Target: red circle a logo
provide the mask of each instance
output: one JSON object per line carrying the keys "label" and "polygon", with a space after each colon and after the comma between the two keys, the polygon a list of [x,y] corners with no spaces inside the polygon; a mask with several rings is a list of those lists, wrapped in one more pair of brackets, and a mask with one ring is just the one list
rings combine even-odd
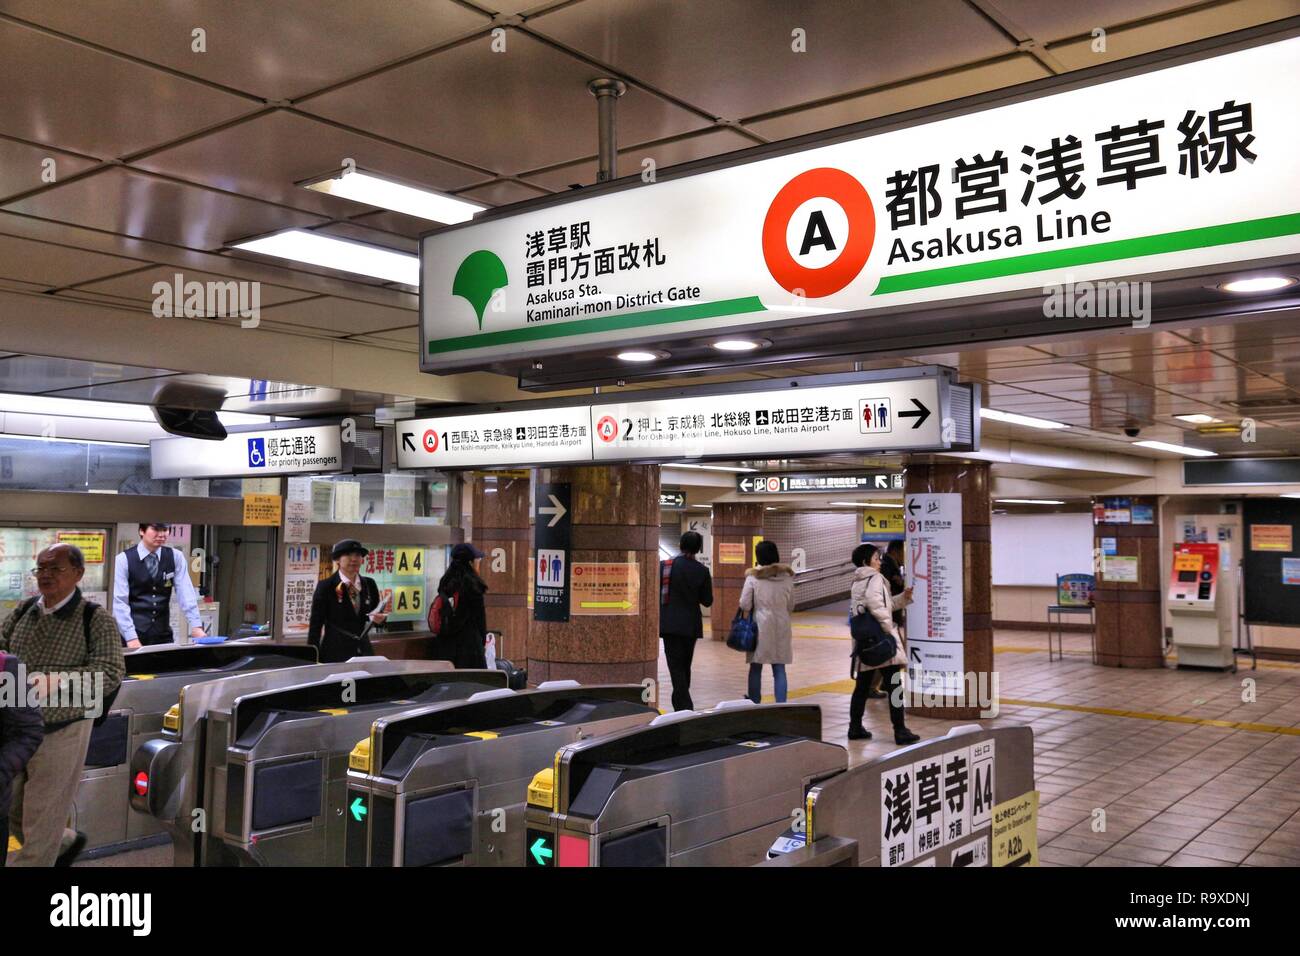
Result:
{"label": "red circle a logo", "polygon": [[438,445],[438,436],[435,430],[430,429],[425,432],[423,436],[423,444],[427,452],[431,453],[436,452]]}
{"label": "red circle a logo", "polygon": [[[856,278],[866,264],[874,242],[876,228],[874,208],[866,190],[857,179],[840,169],[822,167],[803,172],[792,179],[777,193],[768,210],[762,230],[762,249],[769,271],[778,284],[792,293],[799,289],[808,298],[824,297],[840,291]],[[830,199],[842,209],[848,224],[847,237],[841,237],[840,253],[829,263],[820,267],[809,267],[797,261],[788,246],[787,234],[793,216],[807,201],[819,198]],[[807,224],[808,234],[818,236],[825,247],[827,226],[823,216],[820,221],[820,233],[813,231],[817,224],[811,218]]]}

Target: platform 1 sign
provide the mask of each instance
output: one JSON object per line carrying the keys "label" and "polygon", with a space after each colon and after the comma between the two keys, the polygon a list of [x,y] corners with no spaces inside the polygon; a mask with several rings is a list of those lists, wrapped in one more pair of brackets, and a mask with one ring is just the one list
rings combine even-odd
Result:
{"label": "platform 1 sign", "polygon": [[964,596],[962,522],[962,495],[953,493],[907,495],[904,504],[908,561],[907,583],[914,588],[913,603],[907,609],[907,637],[909,679],[913,693],[931,692],[946,695],[962,695],[964,691]]}
{"label": "platform 1 sign", "polygon": [[944,108],[937,117],[889,119],[827,134],[827,141],[702,162],[680,173],[661,171],[654,182],[622,181],[483,215],[421,237],[421,370],[439,372],[531,357],[703,337],[725,330],[759,332],[912,306],[1034,290],[1049,284],[1090,282],[1247,262],[1300,253],[1300,213],[1294,201],[1300,168],[1293,89],[1278,78],[1300,75],[1300,37],[1275,34],[1224,52],[1179,52],[1176,59],[1100,77],[1010,91],[1003,100]]}
{"label": "platform 1 sign", "polygon": [[793,473],[736,475],[737,491],[743,494],[809,494],[846,493],[898,490],[903,489],[903,474],[899,472],[828,473]]}
{"label": "platform 1 sign", "polygon": [[561,400],[544,407],[509,407],[397,422],[399,468],[469,468],[507,465],[642,461],[748,457],[759,447],[765,456],[866,452],[944,451],[977,445],[978,425],[970,411],[978,406],[973,386],[955,384],[950,370],[929,368],[902,372],[821,376],[787,380],[784,386],[651,390],[628,393],[627,400],[612,402],[599,395],[583,403]]}

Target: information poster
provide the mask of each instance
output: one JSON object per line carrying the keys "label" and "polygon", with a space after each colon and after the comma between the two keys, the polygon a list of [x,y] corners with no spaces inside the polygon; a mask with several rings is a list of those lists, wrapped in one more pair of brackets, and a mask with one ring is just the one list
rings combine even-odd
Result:
{"label": "information poster", "polygon": [[303,543],[308,542],[311,536],[311,502],[306,500],[290,500],[285,502],[285,542]]}
{"label": "information poster", "polygon": [[106,534],[102,532],[67,532],[61,531],[56,533],[58,542],[76,546],[81,550],[86,564],[102,564],[104,560]]}
{"label": "information poster", "polygon": [[360,523],[360,483],[353,481],[335,481],[334,520],[340,523]]}
{"label": "information poster", "polygon": [[282,519],[282,500],[279,495],[259,494],[244,494],[243,499],[243,526],[280,526]]}
{"label": "information poster", "polygon": [[1108,555],[1103,557],[1103,575],[1109,582],[1130,583],[1139,583],[1139,558],[1135,556]]}
{"label": "information poster", "polygon": [[1282,568],[1282,583],[1285,585],[1300,585],[1300,558],[1281,558]]}
{"label": "information poster", "polygon": [[315,544],[288,544],[284,548],[285,568],[282,627],[284,635],[306,635],[310,622],[310,610],[313,594],[320,575],[321,547]]}
{"label": "information poster", "polygon": [[744,543],[724,543],[718,544],[719,564],[727,564],[742,565],[746,564],[746,547]]}
{"label": "information poster", "polygon": [[1150,504],[1142,504],[1134,503],[1131,508],[1131,516],[1133,525],[1150,525],[1154,524],[1154,507]]}
{"label": "information poster", "polygon": [[384,522],[389,523],[414,524],[415,510],[416,478],[411,475],[384,474]]}
{"label": "information poster", "polygon": [[957,696],[964,692],[964,651],[962,509],[960,493],[908,495],[905,502],[908,566],[907,582],[914,588],[913,602],[907,609],[908,674],[913,693],[924,691]]}
{"label": "information poster", "polygon": [[[0,616],[27,598],[37,596],[36,578],[30,573],[41,551],[59,542],[62,535],[107,537],[107,529],[81,528],[34,528],[0,527]],[[80,586],[84,594],[107,591],[107,562],[102,560],[96,564],[88,563]]]}
{"label": "information poster", "polygon": [[993,867],[1020,866],[1038,866],[1037,819],[1039,796],[1038,791],[1031,791],[1009,801],[998,804],[993,808],[992,845]]}
{"label": "information poster", "polygon": [[422,621],[427,613],[425,598],[428,550],[420,546],[366,545],[370,550],[362,562],[361,574],[374,578],[380,593],[380,609],[389,612],[389,621]]}
{"label": "information poster", "polygon": [[696,557],[698,561],[712,571],[712,535],[711,531],[712,523],[711,517],[696,517],[684,516],[682,520],[682,533],[693,531],[700,534],[703,542],[702,549]]}
{"label": "information poster", "polygon": [[1289,552],[1293,551],[1292,540],[1292,526],[1285,524],[1250,524],[1250,547],[1252,551],[1266,551]]}
{"label": "information poster", "polygon": [[572,565],[570,588],[571,613],[576,616],[607,615],[632,616],[640,613],[640,567],[637,562],[624,563],[576,563]]}
{"label": "information poster", "polygon": [[1095,584],[1095,577],[1090,574],[1076,573],[1059,576],[1057,580],[1058,586],[1057,602],[1060,607],[1087,607],[1092,603]]}
{"label": "information poster", "polygon": [[312,521],[327,523],[334,521],[335,482],[326,480],[319,480],[311,482]]}

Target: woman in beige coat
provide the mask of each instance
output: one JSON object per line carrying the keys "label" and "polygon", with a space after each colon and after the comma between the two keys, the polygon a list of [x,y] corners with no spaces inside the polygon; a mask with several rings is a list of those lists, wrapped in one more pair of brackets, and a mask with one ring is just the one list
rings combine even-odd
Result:
{"label": "woman in beige coat", "polygon": [[906,647],[893,621],[893,612],[912,603],[912,588],[908,587],[900,594],[891,596],[888,582],[880,571],[882,552],[872,544],[862,544],[853,551],[852,560],[856,567],[851,593],[850,614],[870,613],[887,633],[894,637],[898,647],[894,657],[881,666],[867,667],[854,656],[853,663],[856,684],[850,701],[848,739],[868,739],[872,736],[862,723],[871,683],[872,671],[879,669],[881,676],[881,686],[888,696],[890,715],[896,743],[901,745],[913,743],[921,739],[905,726],[902,687],[902,675],[907,663]]}
{"label": "woman in beige coat", "polygon": [[794,605],[794,573],[791,566],[779,563],[779,550],[772,541],[760,541],[754,551],[759,566],[747,569],[740,599],[740,611],[753,614],[758,632],[757,647],[745,657],[749,664],[748,697],[756,703],[761,702],[761,681],[763,664],[771,664],[773,672],[775,701],[786,702],[787,688],[785,665],[792,662],[792,630],[791,615]]}

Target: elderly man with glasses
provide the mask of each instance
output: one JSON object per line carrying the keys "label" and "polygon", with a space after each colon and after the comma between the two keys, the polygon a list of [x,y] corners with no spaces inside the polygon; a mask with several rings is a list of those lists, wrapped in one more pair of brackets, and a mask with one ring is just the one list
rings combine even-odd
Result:
{"label": "elderly man with glasses", "polygon": [[[90,740],[94,719],[122,681],[125,667],[120,633],[109,610],[84,600],[78,586],[84,574],[84,557],[78,547],[59,543],[39,553],[34,571],[40,595],[17,606],[0,625],[0,649],[16,656],[24,666],[29,683],[41,706],[45,738],[24,769],[14,779],[10,818],[11,832],[22,845],[13,862],[17,866],[69,865],[86,843],[85,835],[67,827]],[[69,692],[69,685],[53,675],[70,675],[90,693]]]}

